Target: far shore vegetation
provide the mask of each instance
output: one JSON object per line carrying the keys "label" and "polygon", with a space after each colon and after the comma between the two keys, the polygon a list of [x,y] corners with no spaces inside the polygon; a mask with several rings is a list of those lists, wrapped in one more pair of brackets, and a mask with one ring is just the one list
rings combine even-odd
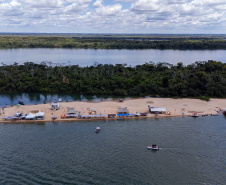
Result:
{"label": "far shore vegetation", "polygon": [[0,47],[5,49],[10,48],[71,48],[98,49],[184,49],[222,49],[226,49],[226,35],[169,35],[162,35],[154,34],[156,35],[128,34],[20,34],[0,33]]}
{"label": "far shore vegetation", "polygon": [[139,65],[133,67],[126,64],[102,64],[96,63],[92,66],[82,67],[78,65],[70,65],[66,66],[49,62],[38,64],[31,62],[26,62],[22,65],[15,63],[12,65],[7,65],[1,62],[0,71],[0,92],[20,92],[59,93],[71,94],[96,95],[135,96],[179,97],[182,98],[198,98],[208,101],[209,97],[226,98],[226,63],[210,60],[208,61],[200,61],[186,66],[181,63],[174,65],[167,63],[155,63],[151,62]]}

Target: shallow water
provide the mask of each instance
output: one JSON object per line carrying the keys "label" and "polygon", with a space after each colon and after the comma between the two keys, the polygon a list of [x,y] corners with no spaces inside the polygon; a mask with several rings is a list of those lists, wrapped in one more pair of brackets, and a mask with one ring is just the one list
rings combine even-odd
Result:
{"label": "shallow water", "polygon": [[[213,117],[209,117],[193,118],[190,117],[180,118],[143,119],[139,120],[126,120],[83,122],[61,122],[38,124],[6,124],[0,123],[0,184],[105,184],[111,185],[120,184],[120,185],[143,184],[224,184],[226,180],[226,149],[225,145],[226,135],[226,117],[222,116]],[[150,151],[145,148],[151,144],[157,144],[161,149],[157,151]],[[98,134],[94,132],[97,126],[100,126],[101,130]]]}

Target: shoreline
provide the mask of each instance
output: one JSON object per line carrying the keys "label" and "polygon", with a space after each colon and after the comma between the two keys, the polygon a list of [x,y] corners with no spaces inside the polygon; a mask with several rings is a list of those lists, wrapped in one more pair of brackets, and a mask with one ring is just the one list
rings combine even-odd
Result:
{"label": "shoreline", "polygon": [[[32,123],[55,122],[68,122],[75,121],[73,122],[84,121],[89,121],[112,120],[117,120],[117,117],[113,118],[103,117],[105,118],[61,118],[61,114],[67,114],[67,108],[72,108],[77,111],[80,111],[80,115],[89,115],[89,112],[93,109],[95,109],[96,115],[100,115],[117,114],[118,108],[128,108],[129,112],[135,114],[136,112],[143,113],[148,113],[147,116],[131,117],[125,117],[124,120],[135,119],[160,118],[185,117],[191,116],[192,113],[198,113],[198,115],[209,114],[207,115],[216,114],[221,109],[226,107],[226,99],[211,99],[207,102],[202,100],[185,98],[181,99],[163,98],[137,98],[133,99],[125,100],[122,102],[118,102],[114,100],[110,101],[94,102],[85,101],[87,102],[76,101],[72,102],[59,102],[60,106],[59,110],[51,110],[51,104],[25,105],[16,105],[9,107],[4,108],[4,110],[1,110],[1,116],[0,114],[1,123]],[[13,116],[17,112],[21,111],[28,114],[31,112],[36,112],[40,110],[46,114],[44,120],[3,120],[3,117]],[[170,115],[162,114],[157,115],[149,113],[149,107],[156,107],[165,108],[167,112],[171,113]],[[56,120],[52,120],[52,116],[57,116]],[[184,114],[181,113],[184,112]]]}

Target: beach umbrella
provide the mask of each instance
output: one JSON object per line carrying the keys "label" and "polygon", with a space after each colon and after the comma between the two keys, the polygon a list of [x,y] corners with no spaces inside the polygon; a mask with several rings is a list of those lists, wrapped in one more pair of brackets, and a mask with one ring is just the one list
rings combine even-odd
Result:
{"label": "beach umbrella", "polygon": [[52,119],[56,119],[58,117],[56,116],[52,116]]}

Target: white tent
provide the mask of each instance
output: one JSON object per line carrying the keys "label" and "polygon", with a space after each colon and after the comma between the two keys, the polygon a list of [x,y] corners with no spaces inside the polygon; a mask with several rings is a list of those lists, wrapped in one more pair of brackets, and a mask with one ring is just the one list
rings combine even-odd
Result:
{"label": "white tent", "polygon": [[24,118],[27,119],[34,119],[35,117],[35,115],[31,113],[30,113]]}
{"label": "white tent", "polygon": [[151,109],[149,109],[151,113],[157,113],[157,112],[161,113],[165,113],[166,111],[166,109],[165,108],[151,107],[149,108]]}
{"label": "white tent", "polygon": [[34,117],[44,117],[45,113],[44,113],[40,111],[34,115],[36,116]]}

